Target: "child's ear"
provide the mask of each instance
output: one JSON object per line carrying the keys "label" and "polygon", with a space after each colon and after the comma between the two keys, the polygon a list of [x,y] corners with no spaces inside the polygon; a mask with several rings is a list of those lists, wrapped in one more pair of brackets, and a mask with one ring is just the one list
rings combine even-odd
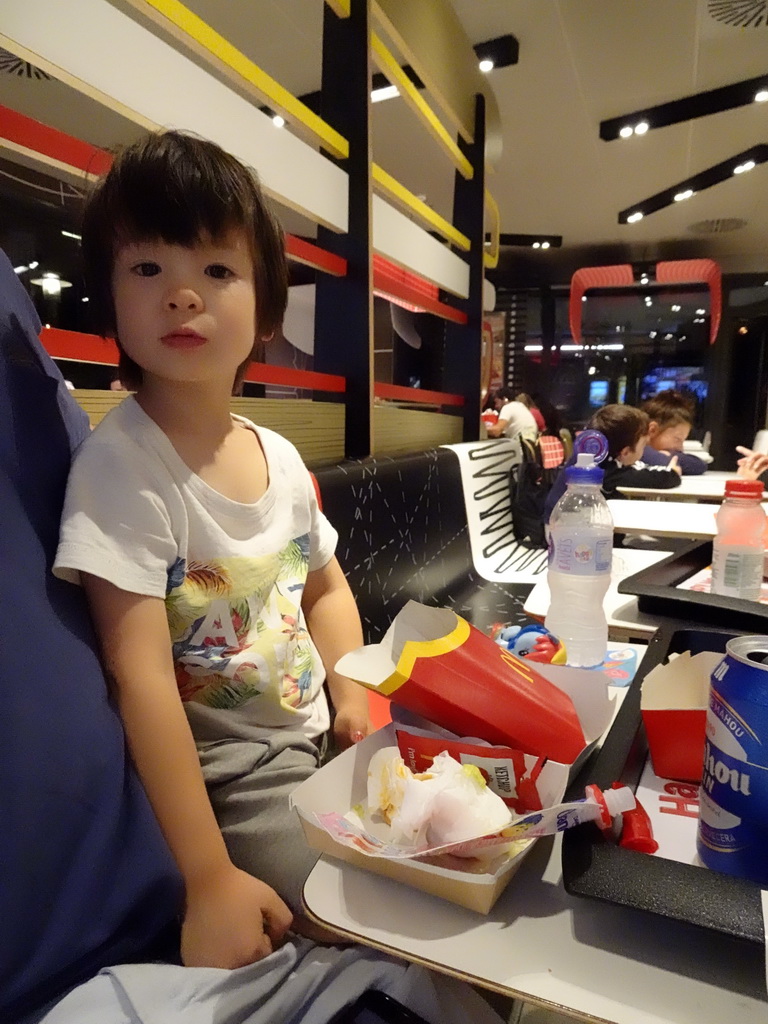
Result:
{"label": "child's ear", "polygon": [[649,438],[653,438],[655,436],[659,433],[660,429],[659,425],[657,421],[651,420],[648,425],[648,429],[647,433]]}

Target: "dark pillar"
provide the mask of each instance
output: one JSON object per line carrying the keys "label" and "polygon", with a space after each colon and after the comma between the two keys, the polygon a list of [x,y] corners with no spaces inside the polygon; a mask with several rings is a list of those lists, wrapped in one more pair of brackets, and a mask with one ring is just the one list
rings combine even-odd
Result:
{"label": "dark pillar", "polygon": [[369,62],[370,0],[351,0],[350,17],[341,19],[325,4],[324,11],[321,116],[349,141],[349,158],[339,162],[349,176],[349,233],[340,235],[322,226],[318,226],[318,245],[347,259],[347,277],[339,278],[318,272],[316,295],[314,367],[317,371],[343,375],[346,379],[345,451],[348,458],[366,458],[372,451],[373,362],[371,236],[370,68]]}
{"label": "dark pillar", "polygon": [[469,293],[468,300],[454,303],[468,314],[466,326],[448,322],[446,328],[444,391],[464,395],[463,417],[464,421],[463,438],[466,442],[479,438],[480,401],[481,397],[482,303],[484,239],[484,161],[485,139],[485,99],[478,93],[475,102],[475,127],[473,144],[467,144],[459,138],[459,146],[473,166],[474,176],[468,181],[456,171],[454,192],[453,225],[470,239],[472,247],[468,255],[469,271]]}

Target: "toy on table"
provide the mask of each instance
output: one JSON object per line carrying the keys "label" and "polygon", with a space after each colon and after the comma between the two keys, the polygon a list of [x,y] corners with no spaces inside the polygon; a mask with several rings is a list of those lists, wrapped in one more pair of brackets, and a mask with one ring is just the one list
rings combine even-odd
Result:
{"label": "toy on table", "polygon": [[521,627],[513,625],[507,626],[497,626],[493,628],[491,635],[495,642],[519,657],[532,661],[560,665],[566,664],[566,651],[563,643],[542,625],[533,624]]}

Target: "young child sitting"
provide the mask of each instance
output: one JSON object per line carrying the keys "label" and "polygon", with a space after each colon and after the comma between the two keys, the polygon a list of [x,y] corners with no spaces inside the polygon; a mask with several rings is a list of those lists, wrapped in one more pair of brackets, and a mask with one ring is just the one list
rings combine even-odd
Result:
{"label": "young child sitting", "polygon": [[645,402],[641,407],[647,414],[649,418],[648,441],[642,453],[642,461],[649,466],[667,466],[672,458],[676,458],[679,467],[683,475],[699,475],[707,471],[707,463],[694,454],[683,452],[684,444],[690,433],[693,423],[693,407],[691,401],[683,394],[673,391],[664,391]]}
{"label": "young child sitting", "polygon": [[333,671],[339,656],[364,643],[355,602],[334,553],[338,535],[319,509],[311,478],[294,447],[277,434],[229,413],[230,397],[263,342],[279,326],[287,300],[287,276],[282,235],[251,172],[214,144],[176,131],[147,136],[122,152],[88,201],[81,235],[91,304],[120,349],[119,377],[133,392],[101,422],[77,452],[67,490],[54,572],[85,587],[136,767],[187,887],[181,954],[186,965],[232,968],[259,960],[281,941],[299,907],[302,884],[314,862],[288,800],[291,790],[316,769],[330,714],[322,685],[326,679],[335,708],[334,739],[343,748],[369,732],[366,691]]}
{"label": "young child sitting", "polygon": [[[587,426],[604,434],[608,442],[608,455],[600,465],[604,471],[603,492],[607,498],[621,497],[618,486],[669,488],[679,486],[681,473],[674,456],[663,466],[648,466],[639,461],[647,442],[649,421],[646,413],[632,406],[612,404],[603,407],[595,412]],[[553,508],[566,489],[565,472],[563,467],[550,490],[545,505],[545,522],[549,522]],[[576,462],[573,455],[568,464]]]}

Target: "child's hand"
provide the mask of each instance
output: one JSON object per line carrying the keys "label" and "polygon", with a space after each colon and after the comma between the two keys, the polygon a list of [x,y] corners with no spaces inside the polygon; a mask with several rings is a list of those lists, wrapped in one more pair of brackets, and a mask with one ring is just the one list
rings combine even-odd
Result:
{"label": "child's hand", "polygon": [[672,457],[667,465],[667,469],[673,469],[678,475],[682,476],[682,470],[678,464],[678,458],[676,455]]}
{"label": "child's hand", "polygon": [[768,467],[768,456],[751,450],[743,446],[736,446],[736,451],[745,456],[737,461],[737,476],[745,479],[756,480]]}
{"label": "child's hand", "polygon": [[337,710],[333,727],[335,743],[340,750],[346,749],[355,743],[359,742],[371,733],[372,727],[368,713],[366,696],[365,704],[361,706],[358,701],[355,705],[343,706]]}
{"label": "child's hand", "polygon": [[274,890],[264,883],[229,864],[222,869],[197,881],[187,889],[187,905],[181,933],[181,955],[184,966],[211,967],[233,969],[253,963],[269,955],[282,941],[292,922],[291,911]]}

